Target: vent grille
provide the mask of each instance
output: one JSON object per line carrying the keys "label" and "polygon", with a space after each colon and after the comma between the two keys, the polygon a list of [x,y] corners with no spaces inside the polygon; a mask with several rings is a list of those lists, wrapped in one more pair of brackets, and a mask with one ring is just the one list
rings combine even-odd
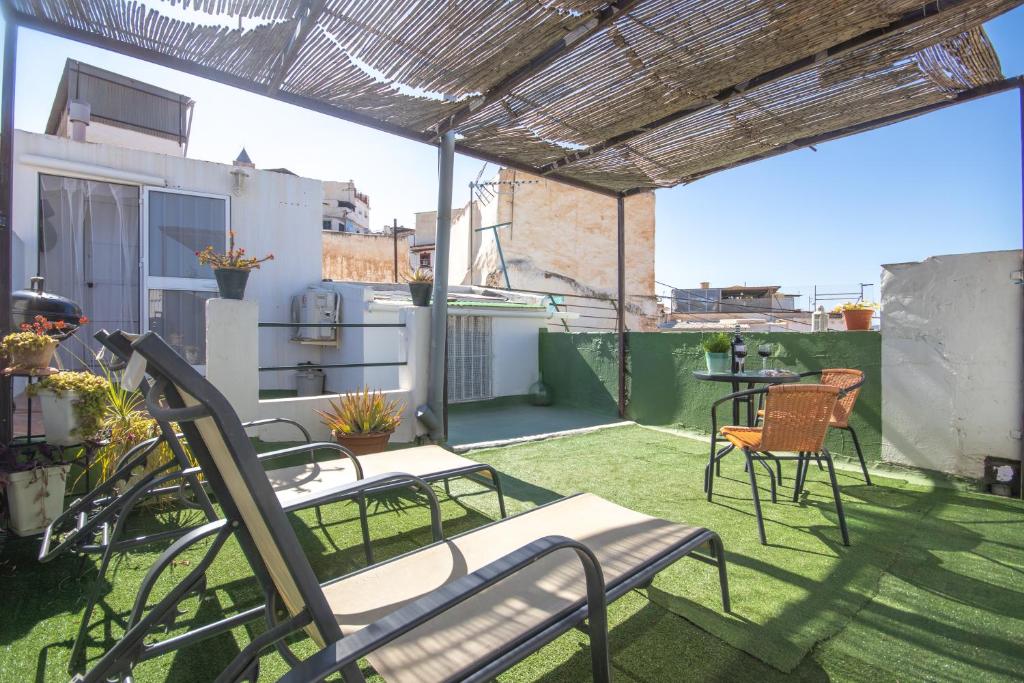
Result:
{"label": "vent grille", "polygon": [[453,403],[487,399],[492,398],[492,321],[490,317],[478,316],[448,316],[447,366],[448,402]]}

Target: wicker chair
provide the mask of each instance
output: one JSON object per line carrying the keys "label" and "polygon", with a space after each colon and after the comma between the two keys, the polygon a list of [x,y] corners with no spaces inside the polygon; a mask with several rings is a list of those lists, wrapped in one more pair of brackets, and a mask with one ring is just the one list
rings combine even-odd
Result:
{"label": "wicker chair", "polygon": [[[739,393],[766,393],[763,425],[759,427],[739,426],[728,426],[721,428],[720,433],[734,448],[742,450],[745,455],[761,544],[767,543],[759,496],[754,461],[766,466],[765,460],[797,459],[794,492],[794,501],[802,489],[809,461],[813,458],[823,457],[827,466],[844,546],[849,544],[849,537],[831,453],[824,446],[824,441],[839,400],[841,391],[839,387],[821,384],[784,384]],[[772,502],[777,502],[774,478],[771,487]],[[708,477],[710,501],[714,477]],[[790,457],[775,455],[782,452],[798,454]]]}
{"label": "wicker chair", "polygon": [[[848,420],[852,414],[861,388],[865,381],[865,376],[863,372],[855,369],[833,368],[800,373],[800,377],[820,377],[820,384],[837,387],[842,390],[830,421],[830,427],[850,432],[866,484],[872,484],[861,446],[856,432]],[[764,410],[758,410],[758,418],[762,419],[764,415]]]}

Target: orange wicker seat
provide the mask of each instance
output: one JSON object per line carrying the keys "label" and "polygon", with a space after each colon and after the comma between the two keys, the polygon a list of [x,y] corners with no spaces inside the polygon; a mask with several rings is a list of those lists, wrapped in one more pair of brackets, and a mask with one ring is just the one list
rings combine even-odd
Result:
{"label": "orange wicker seat", "polygon": [[739,449],[748,448],[754,450],[760,450],[762,429],[759,427],[725,426],[719,432],[732,444]]}
{"label": "orange wicker seat", "polygon": [[[810,459],[819,455],[827,465],[844,545],[849,545],[849,538],[839,491],[831,456],[823,444],[839,401],[841,390],[839,386],[820,384],[782,384],[769,387],[766,392],[763,427],[727,426],[721,428],[720,433],[732,446],[742,451],[747,459],[747,467],[761,543],[767,543],[761,508],[754,463],[782,459],[777,453],[787,452],[798,454],[790,458],[798,461],[795,483],[794,501],[801,491]],[[710,475],[710,463],[706,479],[709,500],[711,500],[714,477]],[[775,502],[775,482],[772,476],[772,501]],[[712,465],[716,457],[712,446]]]}
{"label": "orange wicker seat", "polygon": [[[837,387],[842,390],[830,419],[830,427],[843,430],[850,433],[856,453],[860,463],[865,482],[871,486],[871,481],[857,433],[852,426],[849,421],[865,378],[864,374],[861,370],[841,368],[832,368],[810,373],[806,373],[802,376],[820,375],[820,384]],[[763,409],[757,411],[758,418],[763,419],[765,412]]]}

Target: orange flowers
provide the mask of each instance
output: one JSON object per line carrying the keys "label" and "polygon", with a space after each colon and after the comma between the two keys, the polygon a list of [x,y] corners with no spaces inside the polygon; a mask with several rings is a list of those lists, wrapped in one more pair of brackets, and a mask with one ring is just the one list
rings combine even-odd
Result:
{"label": "orange flowers", "polygon": [[[53,330],[66,330],[69,326],[64,320],[50,321],[44,316],[40,315],[35,315],[33,323],[21,323],[20,330],[27,332],[32,332],[40,336],[44,336]],[[86,316],[81,316],[78,321],[78,325],[84,325],[90,321]]]}

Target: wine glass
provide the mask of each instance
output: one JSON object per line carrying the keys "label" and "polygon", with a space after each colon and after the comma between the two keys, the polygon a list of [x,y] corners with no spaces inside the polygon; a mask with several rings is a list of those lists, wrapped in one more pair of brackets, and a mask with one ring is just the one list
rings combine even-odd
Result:
{"label": "wine glass", "polygon": [[744,369],[745,359],[747,355],[746,344],[737,344],[734,348],[734,353],[737,363],[739,373],[743,373]]}
{"label": "wine glass", "polygon": [[759,355],[762,359],[762,371],[768,370],[768,360],[772,354],[773,350],[773,345],[770,343],[763,343],[759,345],[757,350]]}

